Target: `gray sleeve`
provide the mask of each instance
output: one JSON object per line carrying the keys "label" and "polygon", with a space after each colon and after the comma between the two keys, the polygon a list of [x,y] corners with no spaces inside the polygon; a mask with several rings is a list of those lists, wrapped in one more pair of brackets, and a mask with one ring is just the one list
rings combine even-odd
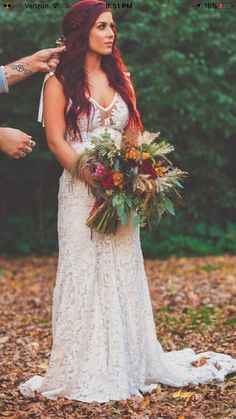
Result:
{"label": "gray sleeve", "polygon": [[4,66],[0,66],[0,93],[8,93],[9,89],[8,84],[5,73],[4,68]]}

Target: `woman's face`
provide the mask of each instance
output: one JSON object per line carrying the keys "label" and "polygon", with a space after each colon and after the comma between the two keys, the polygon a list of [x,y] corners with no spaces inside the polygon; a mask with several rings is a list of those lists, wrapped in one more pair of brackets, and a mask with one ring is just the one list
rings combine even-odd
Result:
{"label": "woman's face", "polygon": [[89,34],[88,46],[90,51],[96,53],[100,55],[108,55],[112,53],[112,49],[115,35],[113,31],[115,26],[112,16],[111,12],[108,11],[101,14],[96,21]]}

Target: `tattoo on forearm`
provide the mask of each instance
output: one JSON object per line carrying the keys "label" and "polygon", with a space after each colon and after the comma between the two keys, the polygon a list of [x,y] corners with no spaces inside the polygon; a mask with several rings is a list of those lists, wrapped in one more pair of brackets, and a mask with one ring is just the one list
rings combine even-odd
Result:
{"label": "tattoo on forearm", "polygon": [[17,71],[20,72],[24,71],[24,66],[21,64],[16,64],[18,65],[12,64],[11,67],[12,69]]}
{"label": "tattoo on forearm", "polygon": [[24,75],[27,76],[31,75],[33,73],[25,63],[21,62],[17,63],[12,63],[7,66],[8,67],[11,69],[10,73],[10,75],[8,71],[6,71],[6,75],[7,79],[11,79],[14,77],[19,77]]}

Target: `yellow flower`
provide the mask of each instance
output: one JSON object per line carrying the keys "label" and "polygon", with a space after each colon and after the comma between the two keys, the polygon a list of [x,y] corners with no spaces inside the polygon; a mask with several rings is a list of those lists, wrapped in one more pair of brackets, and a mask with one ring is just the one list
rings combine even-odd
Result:
{"label": "yellow flower", "polygon": [[123,185],[124,179],[124,175],[119,171],[114,171],[112,174],[113,182],[115,186],[118,186]]}
{"label": "yellow flower", "polygon": [[149,158],[150,158],[150,154],[147,152],[143,152],[142,155],[143,160],[145,160]]}

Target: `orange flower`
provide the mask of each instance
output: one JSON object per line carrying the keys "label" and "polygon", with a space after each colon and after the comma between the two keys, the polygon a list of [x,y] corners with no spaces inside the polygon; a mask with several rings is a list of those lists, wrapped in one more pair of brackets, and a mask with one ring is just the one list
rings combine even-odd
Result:
{"label": "orange flower", "polygon": [[143,160],[145,160],[149,158],[150,158],[150,154],[147,152],[143,152],[142,155]]}
{"label": "orange flower", "polygon": [[112,174],[112,176],[113,182],[115,186],[122,186],[124,181],[124,175],[119,171],[114,171]]}
{"label": "orange flower", "polygon": [[155,169],[157,176],[163,177],[162,176],[164,175],[165,169],[165,168],[161,166],[157,166]]}
{"label": "orange flower", "polygon": [[134,147],[133,147],[128,151],[127,151],[126,155],[126,159],[130,159],[135,160],[139,158],[140,156],[140,152]]}

